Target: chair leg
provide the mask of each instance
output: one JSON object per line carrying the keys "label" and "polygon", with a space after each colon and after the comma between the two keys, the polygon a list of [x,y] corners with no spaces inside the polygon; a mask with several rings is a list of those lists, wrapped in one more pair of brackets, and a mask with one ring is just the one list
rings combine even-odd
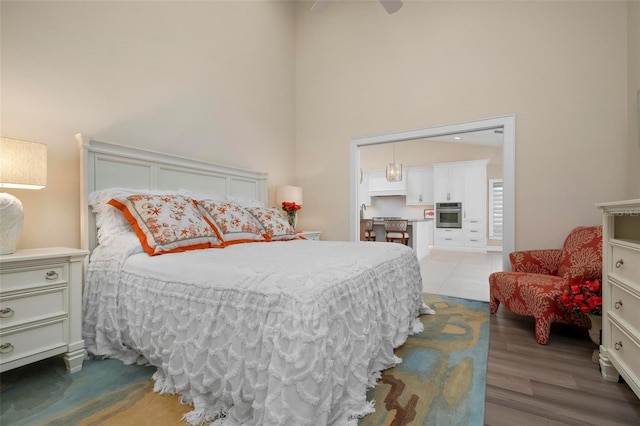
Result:
{"label": "chair leg", "polygon": [[491,314],[495,314],[497,311],[500,305],[500,301],[496,298],[492,296],[490,296],[489,306],[490,308],[490,312]]}
{"label": "chair leg", "polygon": [[547,319],[543,318],[535,317],[535,330],[536,340],[539,344],[544,345],[548,343],[550,332],[550,328],[551,324]]}

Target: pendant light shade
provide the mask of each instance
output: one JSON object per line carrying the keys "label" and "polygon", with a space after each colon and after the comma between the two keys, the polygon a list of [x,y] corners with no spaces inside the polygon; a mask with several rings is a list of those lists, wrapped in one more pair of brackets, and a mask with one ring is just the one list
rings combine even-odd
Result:
{"label": "pendant light shade", "polygon": [[392,182],[397,182],[402,181],[402,164],[396,163],[395,160],[395,142],[393,145],[393,162],[388,164],[386,171],[386,177],[387,181]]}

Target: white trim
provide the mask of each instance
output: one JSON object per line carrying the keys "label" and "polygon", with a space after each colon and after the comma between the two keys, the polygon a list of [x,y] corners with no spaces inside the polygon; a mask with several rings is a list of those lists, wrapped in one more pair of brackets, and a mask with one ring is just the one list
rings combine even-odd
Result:
{"label": "white trim", "polygon": [[364,146],[411,140],[422,139],[465,132],[503,128],[503,172],[504,206],[503,255],[503,270],[510,270],[509,253],[515,250],[515,115],[505,116],[433,127],[351,139],[350,144],[350,164],[349,187],[350,204],[349,213],[349,237],[351,241],[357,241],[359,237],[358,229],[359,217],[358,196],[357,192],[360,164],[360,158],[359,147]]}

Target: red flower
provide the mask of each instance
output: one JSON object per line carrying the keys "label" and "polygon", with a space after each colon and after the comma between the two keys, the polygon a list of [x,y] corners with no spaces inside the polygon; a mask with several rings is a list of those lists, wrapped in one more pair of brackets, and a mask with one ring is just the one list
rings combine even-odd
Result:
{"label": "red flower", "polygon": [[570,285],[562,295],[561,297],[561,301],[563,305],[568,311],[581,312],[589,314],[601,315],[602,309],[601,284],[599,280],[590,281],[588,280],[584,282]]}
{"label": "red flower", "polygon": [[295,203],[296,202],[291,202],[283,201],[282,203],[282,207],[284,211],[289,212],[294,212],[300,210],[301,206]]}

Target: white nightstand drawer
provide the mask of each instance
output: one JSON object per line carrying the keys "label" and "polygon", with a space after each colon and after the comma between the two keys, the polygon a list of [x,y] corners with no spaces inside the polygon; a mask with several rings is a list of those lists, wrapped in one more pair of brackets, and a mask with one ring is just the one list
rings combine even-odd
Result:
{"label": "white nightstand drawer", "polygon": [[32,355],[57,348],[62,348],[61,353],[66,352],[68,337],[66,320],[60,319],[59,321],[41,325],[36,327],[25,327],[24,329],[9,333],[2,334],[0,337],[0,363],[4,364],[11,361]]}
{"label": "white nightstand drawer", "polygon": [[611,255],[609,269],[611,276],[631,284],[634,284],[640,287],[640,251],[634,250],[630,248],[616,245],[612,245]]}
{"label": "white nightstand drawer", "polygon": [[67,314],[67,288],[63,286],[56,288],[32,292],[6,297],[0,299],[0,330],[30,322]]}
{"label": "white nightstand drawer", "polygon": [[2,280],[1,293],[17,290],[22,290],[54,284],[66,283],[68,279],[66,264],[52,264],[50,265],[43,265],[32,267],[12,269],[8,269],[2,272]]}

